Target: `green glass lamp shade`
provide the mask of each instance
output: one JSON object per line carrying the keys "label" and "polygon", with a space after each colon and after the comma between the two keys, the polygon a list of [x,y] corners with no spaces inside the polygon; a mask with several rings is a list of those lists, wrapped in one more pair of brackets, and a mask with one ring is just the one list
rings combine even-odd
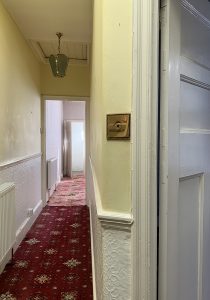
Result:
{"label": "green glass lamp shade", "polygon": [[66,71],[68,64],[69,59],[66,55],[62,54],[59,54],[55,55],[50,55],[49,60],[50,65],[52,70],[53,75],[56,77],[64,77],[66,75]]}

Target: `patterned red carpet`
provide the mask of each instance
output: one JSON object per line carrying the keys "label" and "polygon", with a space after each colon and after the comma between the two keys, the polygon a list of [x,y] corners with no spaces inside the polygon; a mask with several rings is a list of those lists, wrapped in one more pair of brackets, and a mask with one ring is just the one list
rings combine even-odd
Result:
{"label": "patterned red carpet", "polygon": [[51,207],[47,206],[43,210],[37,220],[16,252],[14,258],[14,265],[7,265],[4,271],[0,276],[0,300],[14,300],[18,299],[27,300],[53,300],[57,299],[66,300],[93,300],[92,289],[91,266],[90,239],[89,224],[89,212],[87,206],[63,207]]}
{"label": "patterned red carpet", "polygon": [[85,183],[85,177],[81,175],[78,175],[71,179],[67,178],[65,178],[60,182],[56,188],[56,190],[50,198],[49,197],[48,205],[53,206],[71,206],[84,205],[86,204]]}

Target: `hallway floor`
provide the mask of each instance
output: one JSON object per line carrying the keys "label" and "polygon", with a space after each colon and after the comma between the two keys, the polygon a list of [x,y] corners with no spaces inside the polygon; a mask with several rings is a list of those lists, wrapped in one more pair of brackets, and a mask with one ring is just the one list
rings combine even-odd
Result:
{"label": "hallway floor", "polygon": [[77,175],[72,178],[65,177],[61,182],[57,185],[56,190],[49,199],[48,204],[48,205],[53,206],[71,206],[86,205],[85,178],[83,175]]}
{"label": "hallway floor", "polygon": [[90,227],[89,222],[89,211],[87,206],[46,206],[43,210],[15,253],[13,264],[8,264],[3,272],[0,276],[0,300],[8,299],[13,300],[19,299],[26,300],[54,300],[58,299],[65,300],[93,300],[92,287],[91,256]]}

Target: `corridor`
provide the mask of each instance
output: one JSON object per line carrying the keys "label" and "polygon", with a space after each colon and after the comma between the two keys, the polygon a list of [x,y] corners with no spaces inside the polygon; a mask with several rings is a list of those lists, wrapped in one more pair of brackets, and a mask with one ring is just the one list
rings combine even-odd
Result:
{"label": "corridor", "polygon": [[[133,184],[133,179],[141,185],[144,183],[138,178],[133,178],[133,170],[141,163],[149,168],[150,154],[147,155],[148,161],[143,158],[137,163],[132,151],[135,140],[134,130],[136,117],[135,101],[143,101],[141,108],[150,109],[150,99],[135,94],[134,57],[138,55],[133,47],[134,30],[133,1],[49,0],[1,0],[0,5],[0,64],[1,68],[0,83],[0,229],[0,299],[85,299],[112,299],[129,300],[136,289],[132,276],[139,282],[139,266],[142,260],[146,268],[151,257],[144,255],[138,258],[139,248],[132,243],[140,239],[135,236],[135,226],[149,220],[148,195],[146,189]],[[82,172],[86,174],[87,186],[87,201],[90,212],[91,253],[88,252],[89,239],[81,236],[89,234],[89,220],[85,231],[82,219],[75,220],[71,205],[76,206],[77,197],[64,188],[52,195],[55,186],[63,177]],[[109,140],[107,135],[108,125],[108,114],[131,116],[126,126],[131,133],[129,139]],[[65,59],[65,72],[54,72],[50,61],[58,56]],[[68,137],[75,137],[75,130],[83,127],[83,134],[76,135],[85,143],[85,149],[81,147],[74,147]],[[141,135],[147,138],[138,145],[144,150],[151,149],[144,144],[151,135],[150,124],[144,134],[142,125]],[[139,211],[136,223],[133,204],[140,199],[145,210]],[[5,272],[1,273],[10,259],[12,247],[16,250],[13,265],[7,265]],[[84,216],[88,212],[84,198],[80,198],[82,205],[79,209]],[[82,167],[71,159],[74,154],[78,157],[83,157]],[[86,283],[90,275],[90,253],[92,257],[92,282]],[[144,70],[142,79],[151,78],[149,70]],[[72,259],[79,261],[72,269],[64,263],[71,264]],[[150,55],[152,47],[146,47],[144,58]],[[89,264],[83,266],[83,255],[88,255],[85,264]],[[83,105],[83,114],[79,113],[78,106]],[[57,202],[57,196],[62,196],[62,203]],[[142,1],[151,10],[150,2]],[[150,86],[142,84],[143,92]],[[71,227],[74,223],[79,224],[78,228]],[[147,64],[139,64],[139,70]],[[140,116],[139,120],[151,120]],[[143,228],[147,229],[147,224],[141,224]],[[139,246],[149,245],[148,241]],[[42,212],[53,214],[44,216]],[[154,181],[151,190],[155,189]],[[79,231],[78,243],[76,235]],[[66,219],[61,221],[55,219]]]}
{"label": "corridor", "polygon": [[[26,236],[15,253],[13,262],[7,265],[4,271],[0,276],[0,299],[23,300],[53,300],[57,299],[68,300],[89,300],[93,299],[92,288],[91,251],[89,217],[89,211],[87,206],[83,205],[84,188],[84,177],[76,177],[75,179],[62,181],[50,199],[50,203],[44,208],[31,229]],[[75,196],[77,200],[71,198]],[[77,189],[81,186],[83,188]]]}

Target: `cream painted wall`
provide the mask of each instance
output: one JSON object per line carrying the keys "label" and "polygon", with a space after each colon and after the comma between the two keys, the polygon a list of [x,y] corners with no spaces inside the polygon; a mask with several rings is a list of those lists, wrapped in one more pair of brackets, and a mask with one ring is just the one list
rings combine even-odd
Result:
{"label": "cream painted wall", "polygon": [[0,48],[0,163],[12,160],[13,159],[40,152],[40,67],[31,50],[19,31],[17,27],[0,2],[0,39],[1,43]]}
{"label": "cream painted wall", "polygon": [[123,113],[131,111],[132,89],[132,1],[118,0],[114,1],[110,0],[94,0],[94,15],[92,57],[91,88],[91,114],[90,118],[91,122],[91,145],[90,152],[100,191],[102,202],[102,207],[106,210],[112,210],[120,212],[129,212],[131,208],[131,145],[129,141],[106,141],[106,114],[111,113]]}
{"label": "cream painted wall", "polygon": [[63,78],[57,78],[53,76],[49,65],[45,64],[42,64],[41,71],[41,91],[43,95],[60,96],[74,96],[85,97],[90,95],[90,70],[88,65],[69,65],[66,76]]}

